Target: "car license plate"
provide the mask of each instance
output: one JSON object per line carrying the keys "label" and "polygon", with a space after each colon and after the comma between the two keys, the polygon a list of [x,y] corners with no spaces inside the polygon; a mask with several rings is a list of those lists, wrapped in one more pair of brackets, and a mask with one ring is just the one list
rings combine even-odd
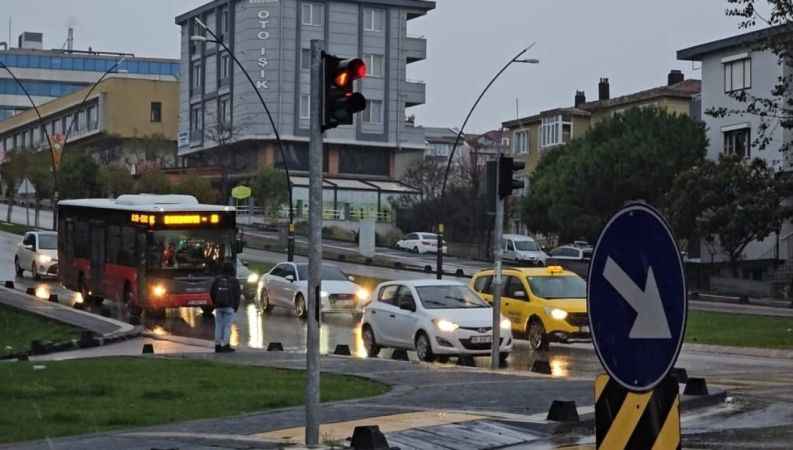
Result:
{"label": "car license plate", "polygon": [[580,328],[580,331],[583,333],[589,333],[590,331],[590,330],[589,326],[584,326]]}
{"label": "car license plate", "polygon": [[471,338],[471,342],[474,344],[478,344],[491,343],[492,341],[492,336],[475,336]]}

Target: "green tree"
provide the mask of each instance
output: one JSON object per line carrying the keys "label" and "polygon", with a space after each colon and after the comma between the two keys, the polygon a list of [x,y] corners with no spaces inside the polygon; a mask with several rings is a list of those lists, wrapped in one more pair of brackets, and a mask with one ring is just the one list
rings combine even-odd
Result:
{"label": "green tree", "polygon": [[59,185],[60,195],[62,199],[70,199],[100,197],[102,196],[102,189],[100,184],[99,167],[92,157],[86,154],[75,152],[65,153],[59,173]]}
{"label": "green tree", "polygon": [[793,192],[793,179],[785,175],[778,175],[761,159],[746,161],[736,155],[722,155],[718,162],[706,160],[679,175],[668,195],[670,202],[670,220],[678,226],[693,227],[698,235],[712,246],[721,248],[729,259],[734,275],[738,275],[738,263],[745,248],[752,241],[764,239],[774,232],[778,232],[783,221],[793,217],[793,207],[784,205],[783,200]]}
{"label": "green tree", "polygon": [[253,181],[252,191],[257,205],[263,209],[265,216],[275,216],[278,212],[288,201],[288,185],[285,172],[269,167],[259,172],[259,173]]}
{"label": "green tree", "polygon": [[522,218],[532,231],[547,234],[557,234],[563,242],[581,238],[593,240],[611,215],[629,200],[644,200],[662,209],[665,207],[666,195],[678,174],[703,160],[707,146],[704,129],[688,117],[669,113],[662,109],[652,108],[635,108],[601,121],[584,137],[559,148],[549,150],[532,175],[529,193],[522,203]]}
{"label": "green tree", "polygon": [[101,167],[99,175],[100,177],[100,183],[105,196],[107,197],[114,198],[120,195],[132,193],[135,187],[135,179],[127,168],[115,165]]}
{"label": "green tree", "polygon": [[218,198],[217,192],[213,187],[209,179],[197,176],[191,176],[182,179],[173,189],[173,193],[191,195],[195,196],[201,203],[214,203],[218,201],[217,196]]}
{"label": "green tree", "polygon": [[173,187],[167,176],[161,170],[150,170],[145,172],[138,178],[135,186],[135,190],[137,193],[160,194],[169,194],[173,192]]}
{"label": "green tree", "polygon": [[34,223],[36,227],[40,226],[39,222],[41,205],[42,200],[50,199],[53,193],[53,177],[50,150],[46,150],[28,154],[29,162],[27,173],[27,177],[35,189],[34,200],[35,204],[34,209]]}

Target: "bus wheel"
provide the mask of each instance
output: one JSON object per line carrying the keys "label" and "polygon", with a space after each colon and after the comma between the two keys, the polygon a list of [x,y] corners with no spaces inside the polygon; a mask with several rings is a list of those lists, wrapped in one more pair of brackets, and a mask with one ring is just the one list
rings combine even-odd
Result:
{"label": "bus wheel", "polygon": [[139,325],[141,322],[141,317],[142,313],[141,308],[134,304],[131,304],[131,290],[127,284],[124,289],[122,300],[122,308],[126,309],[126,314],[128,322],[134,325]]}

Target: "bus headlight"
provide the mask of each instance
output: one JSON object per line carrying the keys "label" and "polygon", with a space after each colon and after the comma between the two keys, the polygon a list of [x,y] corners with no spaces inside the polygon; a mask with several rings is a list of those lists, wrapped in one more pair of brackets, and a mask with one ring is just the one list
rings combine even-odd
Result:
{"label": "bus headlight", "polygon": [[51,256],[42,254],[38,256],[38,262],[41,264],[47,264],[53,261]]}
{"label": "bus headlight", "polygon": [[152,293],[154,297],[164,297],[167,291],[166,289],[163,285],[159,285],[159,284],[152,287]]}
{"label": "bus headlight", "polygon": [[247,278],[247,283],[250,284],[254,284],[258,282],[259,280],[259,276],[257,273],[253,272],[249,274]]}

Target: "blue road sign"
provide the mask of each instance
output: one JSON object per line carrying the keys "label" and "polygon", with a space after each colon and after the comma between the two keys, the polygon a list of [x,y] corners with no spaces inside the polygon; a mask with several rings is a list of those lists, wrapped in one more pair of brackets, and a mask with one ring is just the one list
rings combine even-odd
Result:
{"label": "blue road sign", "polygon": [[611,377],[631,391],[646,391],[652,389],[663,380],[676,361],[684,338],[687,312],[687,296],[683,264],[676,242],[667,223],[656,210],[644,203],[632,203],[614,215],[602,231],[594,250],[588,274],[588,312],[593,342],[600,361]]}

